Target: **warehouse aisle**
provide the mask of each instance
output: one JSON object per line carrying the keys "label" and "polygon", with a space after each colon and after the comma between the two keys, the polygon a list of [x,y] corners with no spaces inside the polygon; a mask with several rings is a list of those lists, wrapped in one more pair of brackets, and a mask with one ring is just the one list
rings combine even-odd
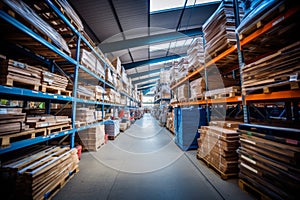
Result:
{"label": "warehouse aisle", "polygon": [[242,192],[237,185],[236,180],[224,181],[198,161],[195,156],[195,151],[183,152],[176,146],[173,140],[173,136],[164,128],[160,127],[155,119],[149,114],[145,114],[143,118],[135,123],[126,131],[118,136],[115,141],[110,141],[97,152],[83,153],[80,163],[80,171],[53,199],[152,199],[245,199],[249,199],[248,195]]}

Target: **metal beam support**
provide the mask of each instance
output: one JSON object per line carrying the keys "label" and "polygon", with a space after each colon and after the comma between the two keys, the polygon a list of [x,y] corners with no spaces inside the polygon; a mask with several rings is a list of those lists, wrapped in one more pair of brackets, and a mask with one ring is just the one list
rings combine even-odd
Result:
{"label": "metal beam support", "polygon": [[161,69],[163,69],[167,70],[171,68],[169,67],[165,68],[158,69],[150,70],[144,72],[136,73],[129,75],[127,76],[131,78],[136,78],[142,76],[149,75],[153,73],[156,73],[161,71]]}
{"label": "metal beam support", "polygon": [[138,88],[138,91],[145,90],[156,86],[154,85],[148,85],[150,86],[146,86],[142,88]]}
{"label": "metal beam support", "polygon": [[124,68],[126,69],[130,69],[140,66],[150,64],[154,64],[160,62],[171,60],[186,56],[186,54],[182,54],[178,55],[175,55],[163,57],[155,58],[153,59],[140,61],[127,64],[123,64]]}
{"label": "metal beam support", "polygon": [[124,40],[115,42],[106,43],[102,43],[97,46],[101,49],[103,53],[113,52],[126,49],[142,46],[165,42],[168,41],[180,39],[199,35],[203,35],[202,29],[201,28],[197,28],[195,29],[191,29],[182,31],[167,33],[153,35],[131,39]]}
{"label": "metal beam support", "polygon": [[150,80],[159,78],[161,76],[155,76],[147,78],[134,81],[131,82],[134,84],[135,84]]}
{"label": "metal beam support", "polygon": [[148,82],[150,83],[143,84],[138,86],[138,88],[141,88],[147,86],[156,84],[158,82]]}

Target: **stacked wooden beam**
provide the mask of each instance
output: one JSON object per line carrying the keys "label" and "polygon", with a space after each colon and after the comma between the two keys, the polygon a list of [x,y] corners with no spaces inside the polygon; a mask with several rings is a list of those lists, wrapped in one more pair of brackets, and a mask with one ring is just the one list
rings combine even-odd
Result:
{"label": "stacked wooden beam", "polygon": [[15,199],[50,199],[79,171],[78,164],[78,158],[76,149],[71,149],[68,147],[49,147],[43,150],[11,162],[7,162],[2,164],[1,170],[1,174],[6,176],[5,177],[9,180],[8,184],[12,182],[12,187],[14,187],[15,191],[12,195]]}
{"label": "stacked wooden beam", "polygon": [[198,147],[199,145],[197,157],[201,159],[206,162],[210,166],[211,166],[220,174],[221,178],[226,179],[232,177],[238,176],[238,155],[236,151],[239,146],[239,138],[236,129],[238,126],[238,122],[225,122],[218,121],[214,122],[210,122],[210,126],[202,126],[199,130],[200,134],[200,138],[198,140]]}
{"label": "stacked wooden beam", "polygon": [[233,86],[231,87],[230,87],[218,89],[207,91],[205,93],[205,98],[215,99],[219,99],[229,97],[235,97],[236,95],[240,95],[241,91],[240,90],[240,86]]}
{"label": "stacked wooden beam", "polygon": [[93,123],[96,121],[95,113],[95,109],[85,108],[77,108],[76,111],[76,121],[78,121],[83,122],[88,124]]}
{"label": "stacked wooden beam", "polygon": [[26,124],[27,124],[32,128],[41,128],[53,126],[64,125],[69,125],[70,121],[71,123],[71,118],[70,118],[67,116],[57,116],[44,114],[42,115],[38,115],[30,116],[32,115],[27,115],[26,120]]}
{"label": "stacked wooden beam", "polygon": [[88,87],[80,85],[78,85],[77,92],[77,97],[80,98],[90,100],[95,100],[95,90],[92,89]]}
{"label": "stacked wooden beam", "polygon": [[99,125],[95,127],[94,127],[78,132],[78,134],[83,145],[83,148],[90,151],[96,151],[104,144],[105,140],[105,136],[104,125]]}
{"label": "stacked wooden beam", "polygon": [[240,172],[239,176],[242,181],[240,185],[254,188],[262,193],[271,199],[296,199],[299,197],[300,183],[300,138],[299,136],[300,130],[296,129],[275,127],[249,124],[242,124],[239,126],[240,140],[241,146],[239,149],[239,162]]}
{"label": "stacked wooden beam", "polygon": [[188,71],[192,71],[197,68],[204,64],[205,60],[204,53],[203,39],[204,38],[200,37],[194,40],[187,51],[187,58],[189,65]]}
{"label": "stacked wooden beam", "polygon": [[106,88],[106,93],[108,97],[110,102],[112,103],[116,103],[116,102],[120,103],[121,99],[120,94],[115,91],[115,90],[110,88]]}
{"label": "stacked wooden beam", "polygon": [[25,113],[22,113],[22,108],[0,108],[0,135],[4,135],[9,134],[21,132],[29,129],[29,125],[25,125]]}
{"label": "stacked wooden beam", "polygon": [[62,90],[66,90],[66,88],[68,84],[68,79],[64,76],[63,76],[46,71],[43,71],[42,74],[42,85],[46,87],[48,86],[52,86],[58,88],[60,88]]}
{"label": "stacked wooden beam", "polygon": [[274,53],[255,62],[245,66],[243,69],[243,90],[249,93],[256,90],[265,93],[270,93],[273,91],[277,90],[281,91],[282,90],[299,89],[300,75],[299,77],[300,69],[299,63],[300,61],[300,41],[281,49],[275,53]]}
{"label": "stacked wooden beam", "polygon": [[[223,51],[227,49],[236,43],[235,26],[234,7],[232,1],[222,1],[219,7],[215,12],[206,22],[203,26],[204,35],[206,42],[205,49],[206,53],[206,57],[214,57],[218,55]],[[240,13],[242,14],[242,10],[240,7]]]}
{"label": "stacked wooden beam", "polygon": [[11,60],[2,60],[0,63],[0,83],[1,85],[5,85],[19,87],[27,87],[25,86],[32,87],[29,89],[33,89],[38,91],[41,84],[41,69],[19,62],[9,59]]}

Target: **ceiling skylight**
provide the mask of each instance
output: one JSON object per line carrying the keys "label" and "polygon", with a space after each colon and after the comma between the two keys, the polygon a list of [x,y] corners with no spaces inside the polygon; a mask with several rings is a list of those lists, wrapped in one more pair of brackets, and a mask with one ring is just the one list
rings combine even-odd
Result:
{"label": "ceiling skylight", "polygon": [[[150,14],[153,13],[160,11],[165,11],[175,9],[180,9],[184,7],[185,1],[186,0],[150,0]],[[194,5],[198,5],[213,2],[218,2],[221,0],[188,0],[187,3],[186,7],[190,7]]]}

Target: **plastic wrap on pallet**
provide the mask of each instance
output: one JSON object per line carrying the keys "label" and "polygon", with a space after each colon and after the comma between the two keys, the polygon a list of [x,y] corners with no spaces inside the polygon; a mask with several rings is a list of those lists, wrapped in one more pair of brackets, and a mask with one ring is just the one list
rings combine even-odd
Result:
{"label": "plastic wrap on pallet", "polygon": [[105,133],[109,135],[110,136],[117,136],[120,132],[120,125],[119,120],[107,120],[104,122],[105,126]]}
{"label": "plastic wrap on pallet", "polygon": [[24,18],[30,23],[37,29],[49,37],[54,43],[54,44],[60,48],[64,49],[66,52],[71,53],[69,48],[67,44],[60,34],[47,23],[41,18],[26,4],[23,1],[19,0],[4,0],[4,2],[8,5],[15,11]]}
{"label": "plastic wrap on pallet", "polygon": [[95,68],[97,64],[97,60],[94,54],[93,53],[88,51],[84,49],[82,49],[81,52],[81,58],[80,56],[81,60],[82,64],[83,64],[88,67],[92,69],[96,69]]}
{"label": "plastic wrap on pallet", "polygon": [[79,30],[79,31],[83,31],[84,29],[84,27],[79,17],[76,12],[75,12],[71,6],[67,1],[68,0],[58,0],[59,4],[63,7],[64,11],[70,16],[79,27],[78,26]]}
{"label": "plastic wrap on pallet", "polygon": [[106,68],[106,77],[107,81],[108,81],[112,83],[113,82],[112,73],[111,75],[111,70],[108,68]]}
{"label": "plastic wrap on pallet", "polygon": [[104,76],[105,76],[105,72],[104,68],[101,63],[102,62],[97,59],[96,67],[95,71],[96,69],[96,73],[97,71],[98,73],[103,75]]}

